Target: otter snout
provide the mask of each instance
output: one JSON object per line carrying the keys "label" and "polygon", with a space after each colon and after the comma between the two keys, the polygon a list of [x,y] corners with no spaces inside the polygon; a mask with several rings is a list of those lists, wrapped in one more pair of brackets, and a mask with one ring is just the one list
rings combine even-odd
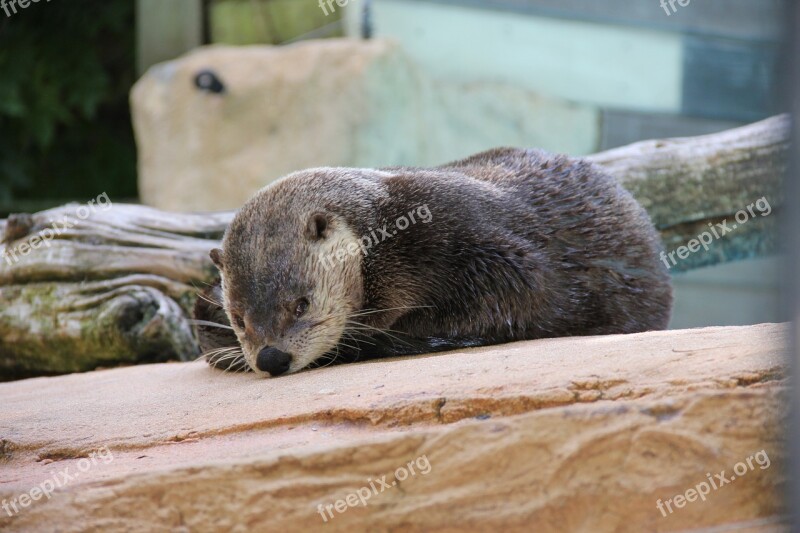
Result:
{"label": "otter snout", "polygon": [[273,347],[265,347],[259,351],[256,361],[257,368],[262,371],[267,372],[272,376],[277,376],[286,373],[289,369],[292,359],[290,354]]}

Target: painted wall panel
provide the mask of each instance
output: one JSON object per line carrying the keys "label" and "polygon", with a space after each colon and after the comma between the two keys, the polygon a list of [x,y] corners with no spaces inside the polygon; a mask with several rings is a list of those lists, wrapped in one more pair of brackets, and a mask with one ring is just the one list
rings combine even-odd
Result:
{"label": "painted wall panel", "polygon": [[681,108],[682,41],[680,35],[573,21],[401,0],[380,0],[373,3],[374,35],[399,39],[407,53],[433,76],[454,81],[488,81],[506,83],[533,90],[545,95],[601,106],[674,112]]}

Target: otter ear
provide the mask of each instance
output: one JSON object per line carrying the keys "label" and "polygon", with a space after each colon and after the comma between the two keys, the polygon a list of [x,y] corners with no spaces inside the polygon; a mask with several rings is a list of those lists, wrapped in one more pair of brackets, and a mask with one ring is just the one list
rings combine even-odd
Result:
{"label": "otter ear", "polygon": [[209,255],[214,264],[216,265],[219,270],[223,270],[223,250],[216,248],[210,251]]}
{"label": "otter ear", "polygon": [[327,215],[323,213],[314,213],[309,219],[306,230],[306,236],[312,240],[319,240],[327,237],[331,232],[330,221]]}

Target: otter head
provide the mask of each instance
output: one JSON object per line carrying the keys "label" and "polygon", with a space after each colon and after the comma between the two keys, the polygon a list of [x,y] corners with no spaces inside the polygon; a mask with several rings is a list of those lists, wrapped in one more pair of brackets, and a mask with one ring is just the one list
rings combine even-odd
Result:
{"label": "otter head", "polygon": [[239,211],[226,232],[222,248],[212,250],[210,256],[221,272],[224,307],[248,364],[256,373],[274,376],[301,370],[331,351],[337,346],[351,314],[361,308],[363,296],[360,253],[351,253],[359,241],[343,217],[320,205],[316,205],[297,190],[286,191],[285,184],[277,183],[263,190]]}

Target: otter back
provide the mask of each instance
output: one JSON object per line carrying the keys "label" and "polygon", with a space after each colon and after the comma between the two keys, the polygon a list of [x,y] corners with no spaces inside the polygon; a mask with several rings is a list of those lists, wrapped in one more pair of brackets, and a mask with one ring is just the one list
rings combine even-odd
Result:
{"label": "otter back", "polygon": [[[222,249],[212,254],[221,271],[223,305],[232,331],[203,344],[212,347],[221,344],[241,345],[245,360],[258,373],[261,362],[279,353],[289,373],[312,365],[547,337],[627,333],[666,328],[670,317],[672,295],[668,271],[659,259],[660,239],[644,209],[612,177],[585,161],[533,150],[501,148],[431,169],[411,168],[360,169],[320,168],[294,173],[261,190],[239,212],[226,233]],[[219,308],[203,304],[196,316],[200,320],[219,320]]]}

